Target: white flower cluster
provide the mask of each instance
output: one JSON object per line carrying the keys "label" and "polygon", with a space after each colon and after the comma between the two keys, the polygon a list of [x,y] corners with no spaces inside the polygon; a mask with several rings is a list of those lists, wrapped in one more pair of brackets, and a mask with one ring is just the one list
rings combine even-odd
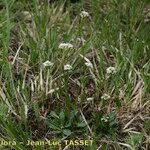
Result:
{"label": "white flower cluster", "polygon": [[71,68],[73,67],[69,64],[65,64],[67,65],[64,65],[64,69],[65,71],[73,69]]}
{"label": "white flower cluster", "polygon": [[88,68],[93,69],[93,65],[89,59],[85,57],[81,54],[80,55],[83,59],[84,57],[85,62],[86,60],[85,64]]}
{"label": "white flower cluster", "polygon": [[73,49],[73,45],[69,43],[61,43],[58,48],[61,49]]}
{"label": "white flower cluster", "polygon": [[44,69],[45,67],[49,67],[53,66],[54,63],[51,62],[47,60],[47,62],[46,60],[43,64]]}
{"label": "white flower cluster", "polygon": [[30,12],[28,11],[23,11],[22,14],[24,18],[24,20],[28,21],[32,21],[32,16]]}
{"label": "white flower cluster", "polygon": [[104,93],[101,97],[102,100],[106,100],[110,99],[110,96],[108,94]]}
{"label": "white flower cluster", "polygon": [[89,13],[85,11],[81,11],[80,15],[82,18],[89,17]]}
{"label": "white flower cluster", "polygon": [[108,115],[107,117],[103,117],[102,116],[101,121],[108,122],[109,118]]}
{"label": "white flower cluster", "polygon": [[88,99],[87,97],[87,101],[90,102],[94,100],[94,98],[93,97],[89,97]]}
{"label": "white flower cluster", "polygon": [[85,65],[89,68],[93,69],[93,64],[90,62],[86,62]]}
{"label": "white flower cluster", "polygon": [[116,71],[115,67],[109,67],[106,69],[106,73],[109,74],[115,74],[116,72]]}

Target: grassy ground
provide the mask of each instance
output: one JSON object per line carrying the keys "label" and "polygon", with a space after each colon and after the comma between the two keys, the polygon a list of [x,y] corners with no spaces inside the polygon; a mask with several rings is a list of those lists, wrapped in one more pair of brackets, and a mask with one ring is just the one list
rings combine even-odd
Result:
{"label": "grassy ground", "polygon": [[[5,150],[15,149],[16,150],[28,150],[32,149],[37,150],[65,150],[69,149],[84,150],[150,150],[150,84],[150,48],[150,35],[149,6],[148,1],[144,0],[92,0],[90,6],[86,6],[82,2],[63,7],[64,2],[58,2],[54,4],[48,5],[47,1],[35,0],[30,1],[26,0],[0,0],[0,149]],[[62,141],[61,146],[50,146],[46,144],[42,146],[34,145],[27,146],[27,140],[42,141],[51,140]],[[76,140],[80,139],[89,140],[93,140],[93,144],[86,146],[65,145],[64,139]],[[84,10],[89,11],[88,13],[82,11]]]}

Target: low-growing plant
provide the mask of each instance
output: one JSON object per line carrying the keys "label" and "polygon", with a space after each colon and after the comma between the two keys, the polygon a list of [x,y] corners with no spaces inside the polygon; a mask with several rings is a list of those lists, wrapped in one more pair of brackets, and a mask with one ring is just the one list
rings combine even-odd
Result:
{"label": "low-growing plant", "polygon": [[52,111],[46,122],[48,127],[50,128],[53,133],[61,136],[68,136],[66,137],[77,134],[79,135],[81,133],[83,134],[86,130],[86,125],[84,121],[78,113],[77,109],[70,112],[64,111],[66,110],[61,110],[61,111],[57,113],[57,112]]}
{"label": "low-growing plant", "polygon": [[130,134],[126,140],[126,143],[130,145],[132,150],[136,150],[141,147],[141,145],[143,138],[143,134],[141,133],[134,133]]}
{"label": "low-growing plant", "polygon": [[114,138],[117,133],[118,123],[116,118],[116,114],[113,112],[111,113],[107,115],[106,115],[102,113],[100,113],[94,114],[94,119],[93,124],[95,127],[95,132],[97,136],[114,136]]}

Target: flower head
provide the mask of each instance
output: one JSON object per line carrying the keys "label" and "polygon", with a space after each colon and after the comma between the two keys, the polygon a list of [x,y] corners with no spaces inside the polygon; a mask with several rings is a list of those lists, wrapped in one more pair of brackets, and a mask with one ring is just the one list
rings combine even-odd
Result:
{"label": "flower head", "polygon": [[30,12],[28,11],[23,11],[22,14],[25,20],[28,21],[32,21],[32,16]]}
{"label": "flower head", "polygon": [[89,68],[93,69],[93,64],[90,62],[86,62],[85,65]]}
{"label": "flower head", "polygon": [[43,64],[44,69],[45,67],[49,67],[53,66],[54,63],[53,63],[49,61],[45,61]]}
{"label": "flower head", "polygon": [[67,65],[64,65],[64,70],[66,71],[67,70],[71,70],[72,68],[73,67],[69,64],[65,64]]}
{"label": "flower head", "polygon": [[106,70],[107,74],[115,74],[116,72],[116,71],[115,67],[108,67]]}
{"label": "flower head", "polygon": [[88,99],[87,97],[87,101],[90,102],[94,100],[94,98],[93,97],[89,97]]}
{"label": "flower head", "polygon": [[105,116],[101,118],[101,121],[106,122],[104,123],[108,122],[109,118],[107,115],[105,118]]}
{"label": "flower head", "polygon": [[89,17],[89,13],[85,11],[82,11],[80,14],[80,15],[82,18]]}
{"label": "flower head", "polygon": [[108,94],[104,93],[101,97],[101,99],[106,100],[110,99],[110,96]]}
{"label": "flower head", "polygon": [[69,43],[61,43],[58,48],[61,49],[72,49],[73,47],[73,45]]}

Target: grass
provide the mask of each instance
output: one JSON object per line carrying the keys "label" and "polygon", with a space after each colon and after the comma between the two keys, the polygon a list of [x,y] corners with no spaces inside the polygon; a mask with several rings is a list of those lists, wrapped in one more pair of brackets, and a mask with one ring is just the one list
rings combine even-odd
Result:
{"label": "grass", "polygon": [[[34,150],[49,149],[53,150],[60,149],[64,150],[67,149],[112,150],[126,149],[133,150],[148,150],[150,147],[150,115],[149,111],[150,87],[150,63],[149,59],[150,55],[149,45],[150,41],[149,34],[150,30],[147,6],[149,6],[148,1],[144,0],[126,0],[122,1],[114,0],[107,1],[103,0],[93,0],[88,8],[84,4],[80,2],[73,4],[64,5],[64,1],[59,1],[50,5],[45,1],[33,0],[30,2],[26,0],[0,0],[0,109],[0,142],[5,141],[15,141],[17,144],[4,145],[0,144],[0,149],[5,150],[13,149],[17,150],[36,149]],[[26,144],[28,140],[41,141],[40,140],[47,140],[85,139],[94,141],[92,145],[84,146],[72,146],[64,145],[51,147],[47,145],[37,146],[29,146]],[[60,48],[60,43],[67,43],[71,44],[71,48]],[[89,15],[82,18],[80,14],[84,10],[89,11]]]}

